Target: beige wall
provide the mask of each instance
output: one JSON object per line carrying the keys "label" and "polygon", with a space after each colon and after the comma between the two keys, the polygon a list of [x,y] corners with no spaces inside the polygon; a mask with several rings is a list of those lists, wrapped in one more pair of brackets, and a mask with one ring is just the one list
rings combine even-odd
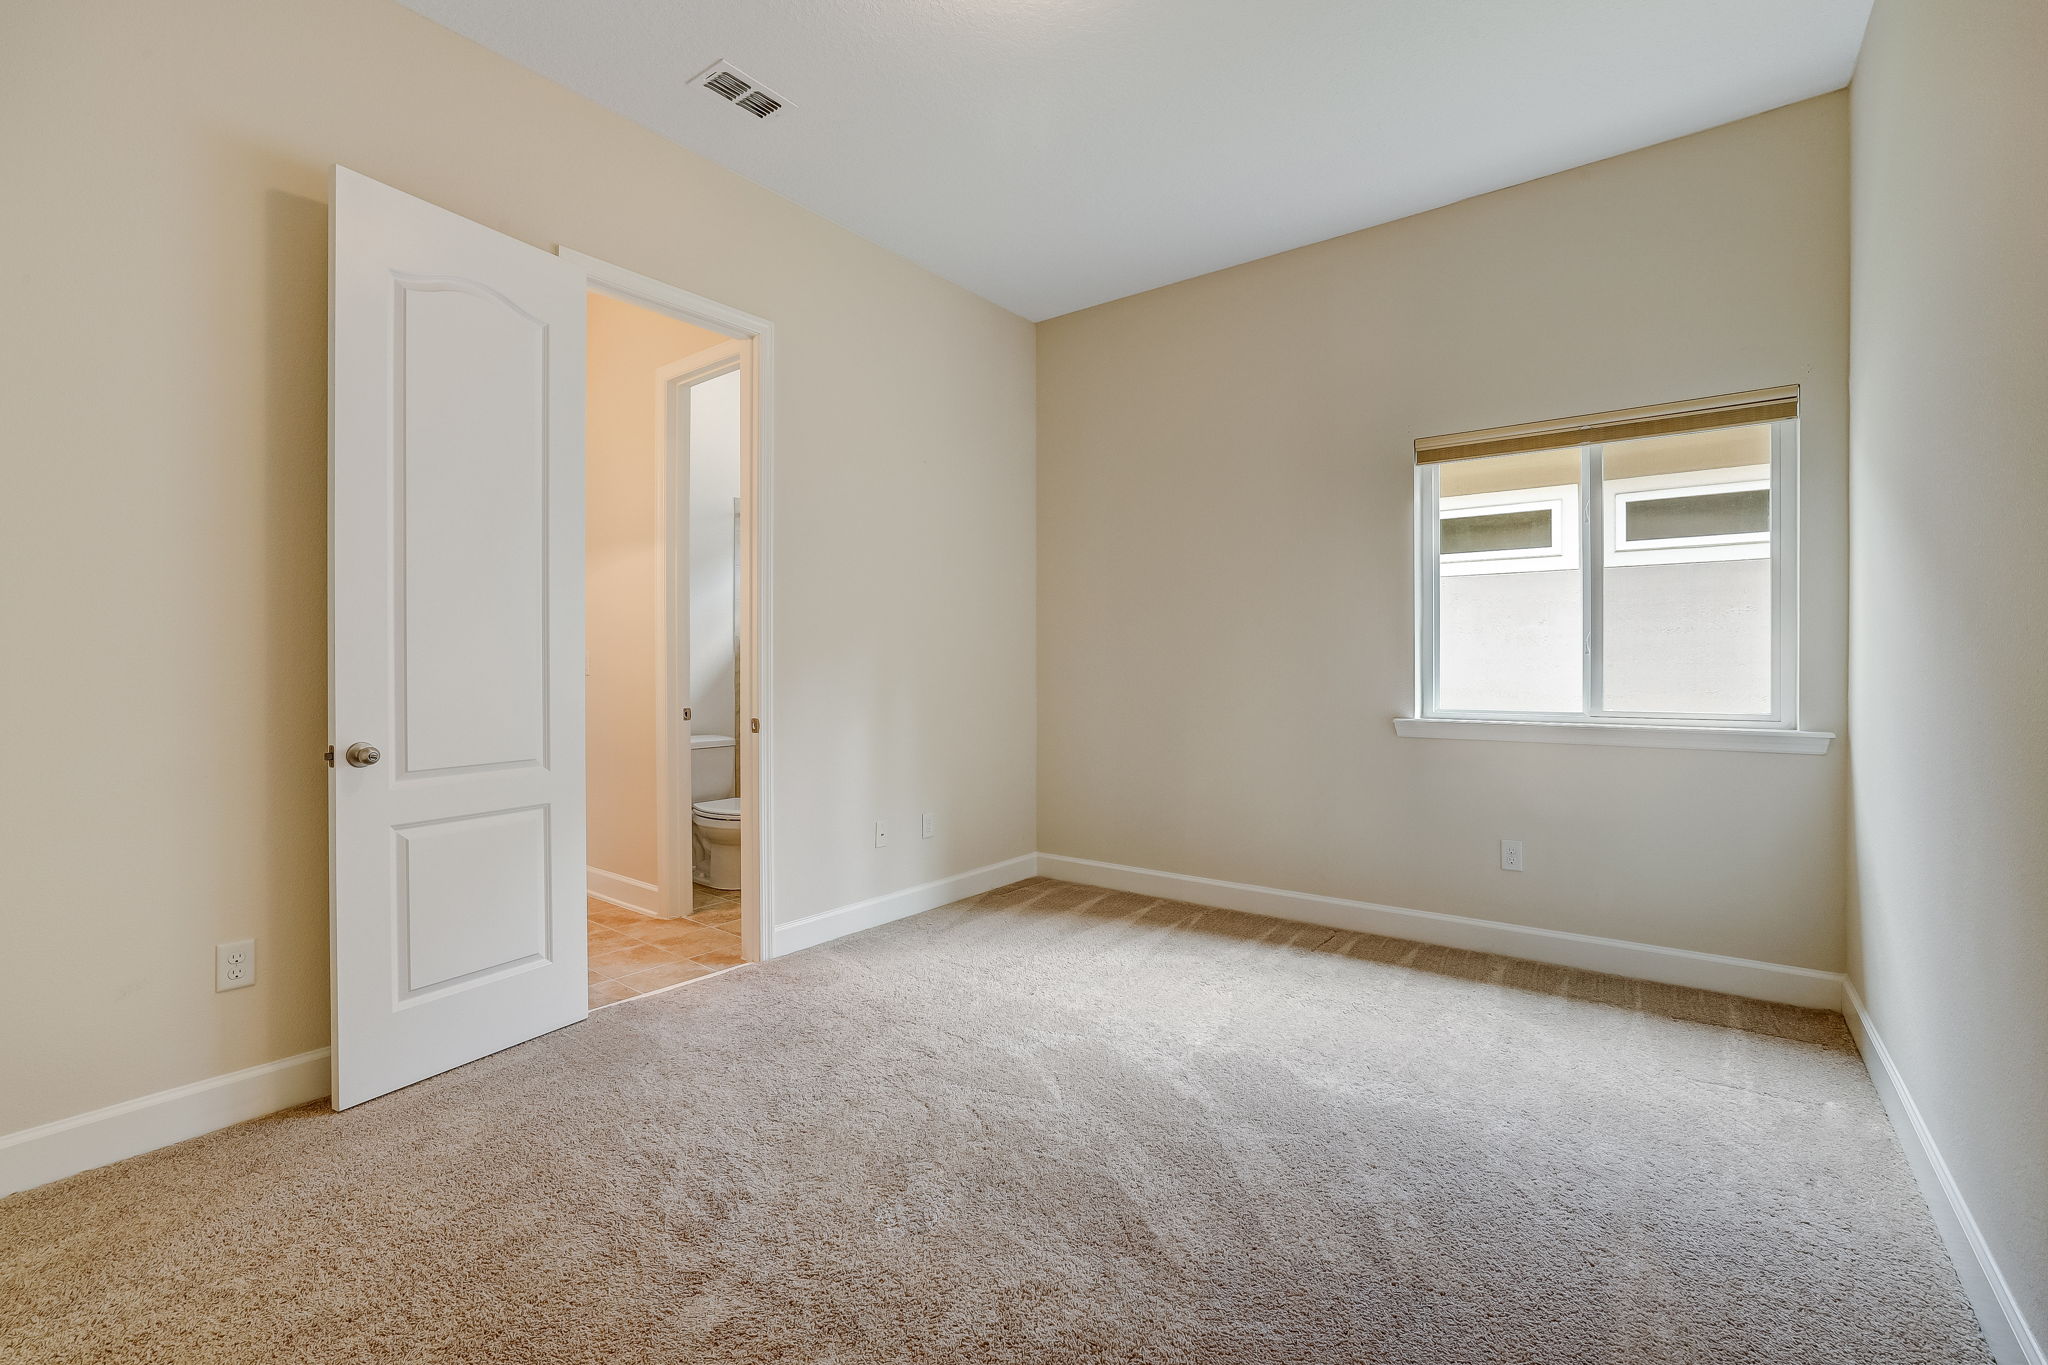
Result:
{"label": "beige wall", "polygon": [[[1841,726],[1844,688],[1844,482],[1847,258],[1846,97],[1837,94],[1397,222],[1051,321],[1040,326],[1040,847],[1047,852],[1824,969],[1841,967],[1845,810],[1842,758],[1399,739],[1389,723],[1412,704],[1411,441],[1424,436],[1784,384],[1803,384],[1804,723],[1828,731]],[[1525,840],[1528,871],[1499,871],[1497,840]]]}
{"label": "beige wall", "polygon": [[660,635],[662,552],[659,502],[661,442],[656,373],[661,367],[722,343],[725,337],[676,319],[595,293],[589,297],[586,428],[586,578],[588,857],[590,867],[658,886],[659,868],[656,826],[656,678]]}
{"label": "beige wall", "polygon": [[[15,0],[0,21],[0,259],[7,261],[3,410],[8,486],[0,504],[0,638],[6,642],[0,874],[0,1133],[318,1047],[326,1042],[325,298],[328,166],[337,161],[528,242],[568,245],[771,319],[777,327],[775,626],[776,866],[780,917],[796,918],[1029,851],[1033,845],[1033,331],[1029,324],[384,0]],[[213,944],[247,935],[259,940],[260,983],[227,995],[212,992]],[[939,813],[939,838],[872,848],[875,818],[909,829],[925,809]]]}
{"label": "beige wall", "polygon": [[2048,49],[2048,9],[2036,0],[1879,0],[1853,86],[1854,249],[1852,782],[1857,820],[1851,970],[1875,1024],[2034,1331],[2048,1338],[2048,769],[2048,633],[2038,616],[2048,585],[2042,530],[2048,519],[2048,99],[2039,66]]}

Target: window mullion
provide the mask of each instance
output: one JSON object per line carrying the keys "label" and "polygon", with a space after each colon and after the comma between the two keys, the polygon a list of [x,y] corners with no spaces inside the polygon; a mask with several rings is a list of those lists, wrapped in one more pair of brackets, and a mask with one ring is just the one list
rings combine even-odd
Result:
{"label": "window mullion", "polygon": [[1799,609],[1797,585],[1798,493],[1794,456],[1797,446],[1797,425],[1780,420],[1771,425],[1769,546],[1771,554],[1772,650],[1772,715],[1781,725],[1796,726],[1798,715],[1798,627]]}
{"label": "window mullion", "polygon": [[1438,468],[1430,464],[1418,468],[1417,575],[1418,616],[1421,628],[1418,633],[1418,715],[1434,715],[1437,709],[1440,650],[1440,484]]}
{"label": "window mullion", "polygon": [[1602,446],[1592,444],[1582,449],[1580,492],[1580,544],[1584,653],[1582,705],[1589,718],[1603,713],[1602,587],[1605,536],[1602,500]]}

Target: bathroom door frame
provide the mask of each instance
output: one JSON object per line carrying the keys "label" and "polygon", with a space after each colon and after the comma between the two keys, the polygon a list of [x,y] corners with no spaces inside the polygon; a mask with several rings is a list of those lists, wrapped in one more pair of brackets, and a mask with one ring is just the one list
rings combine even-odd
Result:
{"label": "bathroom door frame", "polygon": [[[589,289],[723,335],[735,342],[741,379],[739,669],[742,722],[736,740],[742,807],[742,955],[750,962],[773,957],[772,803],[773,423],[773,325],[768,320],[563,246],[557,255],[583,272]],[[688,724],[662,724],[657,778],[664,810],[660,831],[664,904],[671,914],[690,903]],[[664,542],[678,485],[687,498],[688,469],[674,467],[678,444],[670,439],[669,396],[674,389],[730,370],[717,367],[663,379],[660,392],[664,415],[662,464]],[[687,637],[677,616],[686,617],[687,599],[676,596],[676,574],[688,571],[664,552],[662,652],[667,679],[677,676],[672,658],[687,658]],[[672,702],[662,687],[664,714]]]}
{"label": "bathroom door frame", "polygon": [[[730,339],[656,370],[660,458],[657,495],[662,567],[656,662],[656,813],[658,874],[663,914],[671,918],[685,917],[694,909],[693,858],[694,721],[689,714],[691,698],[692,594],[691,501],[694,472],[692,442],[692,392],[697,385],[735,373],[740,375],[742,485],[744,481],[747,389],[746,342]],[[740,778],[738,746],[743,729],[736,695],[733,727],[735,778]],[[736,649],[734,664],[744,679],[744,654]],[[743,816],[741,854],[745,858],[746,826]],[[744,803],[745,782],[738,785]]]}

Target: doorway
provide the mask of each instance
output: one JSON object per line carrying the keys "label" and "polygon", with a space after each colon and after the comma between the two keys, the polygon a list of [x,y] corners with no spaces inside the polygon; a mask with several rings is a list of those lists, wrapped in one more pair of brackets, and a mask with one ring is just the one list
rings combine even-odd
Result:
{"label": "doorway", "polygon": [[594,1009],[686,983],[759,957],[759,891],[754,877],[762,804],[750,798],[748,739],[759,734],[751,701],[754,583],[746,562],[759,537],[745,492],[755,460],[751,432],[756,386],[753,338],[712,329],[670,300],[661,308],[613,281],[607,289],[595,278],[587,300],[585,487],[586,525],[586,718],[589,1006]]}

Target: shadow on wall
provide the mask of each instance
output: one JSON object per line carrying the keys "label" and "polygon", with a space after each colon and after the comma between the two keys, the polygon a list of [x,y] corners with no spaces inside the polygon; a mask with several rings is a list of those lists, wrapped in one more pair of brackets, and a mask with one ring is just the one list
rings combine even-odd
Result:
{"label": "shadow on wall", "polygon": [[[318,198],[263,187],[259,273],[225,250],[212,255],[220,273],[206,282],[214,327],[246,337],[257,326],[263,343],[257,377],[222,372],[206,409],[218,413],[255,412],[245,393],[253,382],[261,385],[261,429],[222,435],[245,451],[250,468],[224,472],[240,486],[223,486],[220,498],[261,497],[248,514],[261,520],[261,543],[241,550],[253,556],[242,579],[248,598],[222,601],[219,610],[248,614],[230,633],[259,640],[261,673],[236,733],[217,736],[218,754],[237,756],[238,765],[219,777],[261,794],[244,804],[254,827],[233,829],[241,820],[207,820],[222,867],[212,884],[243,886],[246,903],[220,907],[221,936],[246,929],[262,941],[259,1017],[251,1021],[230,1008],[211,1012],[223,1065],[243,1064],[252,1046],[262,1057],[319,1046],[327,1041],[328,986],[327,781],[324,762],[327,698],[327,347],[329,206]],[[298,167],[242,145],[221,172],[249,191],[284,180],[325,180],[327,167]],[[238,196],[224,193],[212,201],[232,208]]]}

